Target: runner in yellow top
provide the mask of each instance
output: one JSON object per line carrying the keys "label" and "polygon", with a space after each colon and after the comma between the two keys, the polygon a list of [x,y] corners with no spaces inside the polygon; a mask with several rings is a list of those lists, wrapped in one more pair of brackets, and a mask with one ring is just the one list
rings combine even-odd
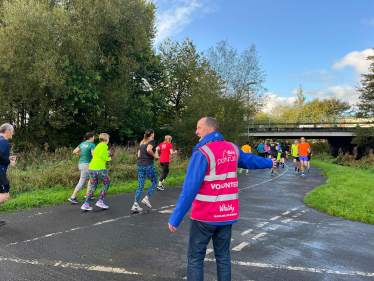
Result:
{"label": "runner in yellow top", "polygon": [[291,153],[293,157],[293,160],[295,168],[295,172],[300,172],[300,161],[298,151],[298,142],[296,139],[295,141],[291,148]]}
{"label": "runner in yellow top", "polygon": [[[249,145],[249,141],[247,141],[245,145],[241,148],[243,152],[248,153],[252,153],[251,150],[251,146]],[[246,171],[246,175],[249,175],[249,171],[248,168]]]}

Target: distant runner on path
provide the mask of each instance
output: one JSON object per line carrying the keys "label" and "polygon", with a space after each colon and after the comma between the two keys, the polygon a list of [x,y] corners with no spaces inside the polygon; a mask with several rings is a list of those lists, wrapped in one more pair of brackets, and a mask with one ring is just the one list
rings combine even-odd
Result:
{"label": "distant runner on path", "polygon": [[183,185],[182,192],[175,208],[169,220],[169,230],[174,233],[192,204],[187,251],[187,281],[200,281],[204,279],[204,261],[206,254],[206,248],[211,239],[212,239],[217,268],[217,279],[221,281],[231,280],[231,268],[230,247],[232,228],[232,224],[237,222],[239,215],[239,200],[237,172],[237,168],[256,169],[274,168],[275,160],[266,159],[241,151],[236,145],[225,141],[223,137],[219,132],[219,126],[216,120],[210,117],[206,117],[198,120],[196,134],[200,138],[198,143],[193,149],[193,153],[187,170],[186,179]]}
{"label": "distant runner on path", "polygon": [[[93,153],[95,148],[94,139],[94,133],[90,132],[85,135],[85,141],[78,145],[73,152],[74,154],[79,155],[80,155],[80,159],[78,165],[78,167],[80,171],[81,172],[79,181],[72,195],[68,200],[73,203],[76,204],[80,202],[76,199],[76,196],[81,188],[82,187],[89,176],[89,165],[92,159]],[[89,180],[88,182],[87,189],[87,193],[89,192],[91,184]]]}
{"label": "distant runner on path", "polygon": [[270,154],[269,158],[274,159],[276,159],[276,167],[271,169],[271,174],[273,174],[273,172],[277,172],[277,168],[279,165],[279,163],[277,159],[278,157],[278,145],[275,138],[273,138],[271,143],[269,145],[270,150]]}
{"label": "distant runner on path", "polygon": [[264,145],[262,140],[261,140],[257,147],[258,155],[259,156],[265,158],[265,145]]}
{"label": "distant runner on path", "polygon": [[109,157],[108,151],[109,135],[105,133],[101,133],[99,136],[99,143],[94,150],[93,157],[89,166],[89,175],[91,187],[88,193],[87,191],[85,203],[82,205],[81,209],[86,210],[92,210],[89,204],[92,197],[96,189],[99,182],[103,182],[103,187],[99,199],[95,205],[100,208],[105,209],[110,208],[102,202],[110,186],[110,181],[108,173],[106,169],[106,162],[111,161],[111,157]]}
{"label": "distant runner on path", "polygon": [[169,168],[170,156],[172,154],[176,154],[177,152],[175,149],[173,152],[173,145],[171,144],[172,138],[170,135],[166,135],[168,136],[165,136],[165,141],[158,146],[156,148],[157,153],[160,149],[161,153],[159,160],[160,165],[162,166],[163,170],[162,174],[159,180],[159,185],[158,183],[157,189],[163,191],[165,187],[164,186],[164,182],[169,172]]}
{"label": "distant runner on path", "polygon": [[295,141],[291,148],[291,155],[293,156],[293,160],[295,168],[295,172],[300,172],[300,161],[298,151],[298,142],[296,139]]}
{"label": "distant runner on path", "polygon": [[311,147],[308,154],[308,173],[310,170],[310,162],[312,154],[311,149]]}
{"label": "distant runner on path", "polygon": [[285,144],[285,148],[284,151],[286,154],[287,162],[288,160],[288,156],[290,149],[290,145],[288,141],[288,139]]}
{"label": "distant runner on path", "polygon": [[[250,144],[249,146],[249,141],[246,141],[246,144],[241,148],[244,153],[252,153],[251,148]],[[246,169],[246,175],[249,175],[249,171],[250,170]]]}
{"label": "distant runner on path", "polygon": [[[10,156],[10,149],[9,145],[8,140],[12,139],[14,133],[14,129],[12,125],[6,123],[0,126],[0,205],[5,202],[9,200],[9,193],[10,187],[8,179],[6,175],[8,166],[15,167],[16,163],[16,156]],[[0,226],[4,225],[7,223],[4,221],[0,221]]]}
{"label": "distant runner on path", "polygon": [[308,165],[308,154],[310,151],[310,146],[309,144],[305,142],[305,138],[303,137],[301,138],[301,142],[298,146],[298,149],[301,166],[302,171],[302,175],[300,176],[304,177],[305,176],[304,171],[304,167]]}

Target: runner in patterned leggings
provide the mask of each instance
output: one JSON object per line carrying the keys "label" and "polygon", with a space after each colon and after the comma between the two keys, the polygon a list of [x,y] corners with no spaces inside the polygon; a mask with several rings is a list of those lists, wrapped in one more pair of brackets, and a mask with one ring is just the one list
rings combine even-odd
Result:
{"label": "runner in patterned leggings", "polygon": [[95,205],[100,208],[104,209],[108,209],[108,206],[103,203],[103,200],[108,190],[110,185],[110,180],[106,168],[106,162],[111,161],[111,157],[109,157],[108,151],[109,135],[105,133],[99,134],[99,140],[100,142],[94,150],[94,154],[89,166],[89,175],[91,187],[89,191],[86,195],[86,200],[80,209],[87,210],[92,210],[89,204],[92,197],[98,185],[99,181],[103,183],[103,187],[99,199]]}
{"label": "runner in patterned leggings", "polygon": [[157,173],[154,164],[154,158],[159,159],[158,152],[156,152],[156,147],[154,139],[154,131],[151,129],[147,129],[145,132],[144,137],[140,144],[138,152],[138,166],[137,168],[139,185],[135,195],[134,203],[131,210],[134,212],[140,212],[143,210],[138,203],[142,192],[144,188],[146,176],[150,178],[152,184],[149,188],[146,197],[140,202],[149,208],[153,208],[152,207],[149,201],[149,198],[155,189],[157,185]]}

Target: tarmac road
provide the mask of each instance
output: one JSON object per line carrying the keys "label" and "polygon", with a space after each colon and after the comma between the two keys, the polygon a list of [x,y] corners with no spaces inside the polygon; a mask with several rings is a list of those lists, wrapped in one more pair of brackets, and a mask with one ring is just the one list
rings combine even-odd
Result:
{"label": "tarmac road", "polygon": [[[175,234],[168,231],[167,222],[180,194],[181,186],[169,187],[163,192],[155,191],[151,198],[152,210],[135,215],[130,210],[135,194],[126,194],[106,197],[105,203],[110,206],[109,210],[101,210],[95,206],[93,211],[85,212],[80,210],[81,204],[53,206],[32,210],[0,215],[0,219],[7,221],[6,225],[0,227],[0,280],[147,280],[185,280],[186,251],[189,216],[187,215]],[[304,179],[291,168],[286,168],[271,176],[269,170],[250,171],[250,175],[239,174],[240,202],[240,219],[233,227],[231,250],[233,280],[303,280],[374,280],[373,234],[374,226],[333,217],[307,207],[303,202],[304,195],[314,188],[325,183],[326,179],[320,175],[321,171],[313,167]],[[205,264],[205,280],[216,280],[216,270],[212,246],[209,244]],[[292,165],[291,160],[285,163]]]}

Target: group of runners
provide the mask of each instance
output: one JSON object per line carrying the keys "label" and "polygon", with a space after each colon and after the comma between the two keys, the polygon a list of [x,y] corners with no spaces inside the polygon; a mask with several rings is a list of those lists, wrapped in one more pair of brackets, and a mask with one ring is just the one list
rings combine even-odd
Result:
{"label": "group of runners", "polygon": [[[277,163],[276,168],[271,168],[271,174],[275,173],[280,170],[280,166],[285,167],[285,159],[289,160],[289,155],[291,154],[294,164],[295,172],[300,173],[300,168],[302,173],[301,176],[304,177],[306,168],[309,173],[310,169],[310,161],[312,154],[310,145],[306,141],[304,137],[302,137],[299,144],[297,139],[291,146],[288,140],[284,142],[278,143],[274,137],[271,142],[264,141],[260,141],[256,148],[259,156],[266,158],[276,159]],[[248,140],[245,145],[242,147],[242,151],[248,153],[252,153],[251,148]],[[249,174],[247,169],[247,175]]]}
{"label": "group of runners", "polygon": [[[90,201],[94,198],[94,194],[98,184],[100,181],[103,185],[99,198],[95,205],[100,208],[108,210],[108,206],[104,204],[103,200],[105,197],[110,185],[110,179],[106,167],[106,162],[111,161],[110,152],[108,151],[109,135],[105,133],[99,135],[99,144],[95,147],[94,140],[95,138],[94,133],[90,132],[85,135],[85,141],[78,145],[73,152],[80,157],[78,167],[81,173],[79,181],[72,195],[68,200],[75,204],[79,203],[76,196],[89,177],[87,192],[85,196],[85,201],[81,208],[83,210],[91,210]],[[162,192],[164,189],[164,182],[169,172],[170,155],[178,152],[174,149],[171,143],[172,137],[168,135],[165,137],[165,141],[156,147],[154,137],[155,135],[153,129],[146,129],[144,137],[139,146],[138,151],[137,172],[139,184],[135,196],[134,203],[131,209],[134,212],[139,212],[143,210],[139,205],[140,197],[145,185],[147,175],[150,179],[152,184],[149,188],[145,197],[141,201],[146,207],[151,208],[149,198],[156,188]],[[163,169],[162,174],[158,182],[158,175],[154,163],[154,159],[158,159]],[[161,156],[158,155],[161,151]]]}

